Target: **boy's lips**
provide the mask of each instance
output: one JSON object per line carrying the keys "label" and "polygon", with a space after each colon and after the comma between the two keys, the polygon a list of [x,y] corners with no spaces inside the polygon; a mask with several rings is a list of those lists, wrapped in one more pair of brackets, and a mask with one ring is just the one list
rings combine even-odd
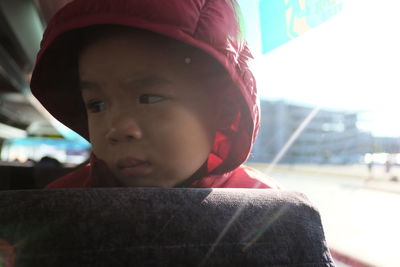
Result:
{"label": "boy's lips", "polygon": [[135,158],[129,157],[130,158],[125,158],[117,161],[116,165],[119,172],[120,172],[125,175],[130,176],[136,176],[149,174],[152,170],[151,165],[148,161],[140,160]]}

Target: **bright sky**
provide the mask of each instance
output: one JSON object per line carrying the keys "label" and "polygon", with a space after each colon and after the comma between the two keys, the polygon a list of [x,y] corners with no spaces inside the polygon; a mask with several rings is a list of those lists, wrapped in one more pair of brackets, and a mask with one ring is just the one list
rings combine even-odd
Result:
{"label": "bright sky", "polygon": [[254,62],[254,71],[256,76],[261,97],[269,99],[285,99],[297,102],[337,109],[342,109],[362,111],[360,127],[364,130],[371,131],[378,136],[400,136],[400,125],[398,115],[400,111],[400,97],[397,96],[400,91],[400,23],[398,16],[400,0],[344,0],[343,10],[337,16],[270,52],[262,56],[260,50],[261,45],[259,29],[258,0],[240,0],[246,22],[246,31],[248,39],[256,58]]}

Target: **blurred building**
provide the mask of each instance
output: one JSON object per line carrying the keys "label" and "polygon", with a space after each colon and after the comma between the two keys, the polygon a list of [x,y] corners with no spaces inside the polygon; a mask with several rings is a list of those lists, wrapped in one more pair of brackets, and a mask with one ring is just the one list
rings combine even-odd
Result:
{"label": "blurred building", "polygon": [[[279,162],[289,164],[299,163],[338,164],[349,164],[362,162],[365,154],[371,151],[373,142],[373,138],[371,134],[358,129],[357,125],[358,119],[357,113],[353,112],[334,110],[320,109],[290,146]],[[258,138],[254,146],[251,157],[248,161],[263,162],[272,162],[279,152],[283,149],[290,138],[301,125],[308,115],[312,113],[313,108],[285,102],[286,101],[261,101],[261,126]]]}

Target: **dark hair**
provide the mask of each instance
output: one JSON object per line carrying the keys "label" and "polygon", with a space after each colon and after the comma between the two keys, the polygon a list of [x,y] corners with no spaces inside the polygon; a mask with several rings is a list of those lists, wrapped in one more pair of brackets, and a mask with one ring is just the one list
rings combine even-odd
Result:
{"label": "dark hair", "polygon": [[192,64],[191,66],[204,71],[209,75],[216,76],[229,76],[229,75],[223,66],[215,59],[201,50],[185,43],[160,34],[155,33],[147,30],[120,25],[102,24],[91,26],[79,30],[80,40],[80,51],[85,47],[101,39],[121,34],[136,34],[139,36],[149,36],[157,40],[158,42],[163,43],[164,47],[171,51],[178,51],[176,50],[184,51],[188,56],[190,58],[194,60],[196,64]]}

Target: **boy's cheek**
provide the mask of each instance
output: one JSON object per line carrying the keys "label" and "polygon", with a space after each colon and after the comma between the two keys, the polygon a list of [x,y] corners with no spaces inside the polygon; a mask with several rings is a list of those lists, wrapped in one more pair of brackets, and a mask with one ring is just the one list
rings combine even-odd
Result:
{"label": "boy's cheek", "polygon": [[106,140],[104,139],[107,133],[107,122],[105,118],[99,118],[99,116],[89,115],[88,116],[88,128],[90,141],[92,144],[99,142],[101,139]]}
{"label": "boy's cheek", "polygon": [[107,142],[105,138],[104,139],[105,133],[99,131],[95,132],[91,131],[89,133],[90,138],[90,142],[92,146],[92,150],[94,154],[97,158],[102,160],[105,161],[109,161],[109,159],[104,158],[105,155],[110,154],[109,156],[113,155],[111,153],[107,153]]}

